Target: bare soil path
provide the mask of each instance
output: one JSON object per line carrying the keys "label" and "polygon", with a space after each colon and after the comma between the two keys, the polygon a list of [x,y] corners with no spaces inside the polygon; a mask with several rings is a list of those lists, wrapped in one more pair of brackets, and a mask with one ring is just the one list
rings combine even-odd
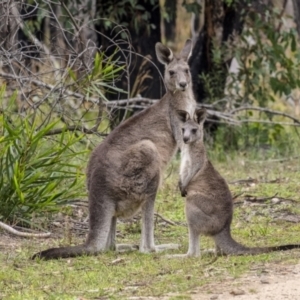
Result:
{"label": "bare soil path", "polygon": [[261,273],[262,274],[257,274],[257,270],[254,270],[248,274],[232,281],[228,280],[216,283],[212,283],[192,292],[191,299],[196,300],[230,300],[234,299],[243,300],[296,300],[300,299],[300,264],[294,265],[271,264],[269,265],[265,265]]}

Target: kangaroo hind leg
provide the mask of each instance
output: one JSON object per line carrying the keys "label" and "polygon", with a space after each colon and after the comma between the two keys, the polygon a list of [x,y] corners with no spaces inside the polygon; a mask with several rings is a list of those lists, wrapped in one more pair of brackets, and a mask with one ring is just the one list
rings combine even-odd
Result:
{"label": "kangaroo hind leg", "polygon": [[[159,252],[165,250],[178,249],[180,245],[176,244],[167,244],[155,245],[154,240],[154,205],[156,193],[151,194],[153,195],[148,195],[148,196],[142,210],[142,233],[140,247],[140,252],[144,253],[155,252]],[[158,178],[153,180],[155,181],[155,180],[159,181],[159,178]]]}
{"label": "kangaroo hind leg", "polygon": [[[90,199],[89,220],[89,231],[86,243],[85,244],[88,251],[94,254],[101,252],[115,249],[116,222],[115,211],[116,210],[114,200],[107,196],[93,191],[99,187],[91,185],[89,192]],[[101,194],[101,199],[97,195]]]}
{"label": "kangaroo hind leg", "polygon": [[149,140],[143,140],[133,145],[124,154],[124,163],[121,170],[123,176],[121,186],[128,194],[132,203],[137,202],[142,206],[142,229],[140,247],[140,252],[145,253],[159,251],[165,248],[167,249],[168,245],[160,246],[155,246],[154,241],[154,205],[156,194],[160,184],[161,174],[161,160],[155,144]]}
{"label": "kangaroo hind leg", "polygon": [[188,252],[185,254],[177,254],[167,255],[167,258],[180,258],[195,257],[199,257],[200,255],[200,241],[199,232],[196,231],[193,227],[189,225],[189,229],[188,227],[189,233],[189,243]]}

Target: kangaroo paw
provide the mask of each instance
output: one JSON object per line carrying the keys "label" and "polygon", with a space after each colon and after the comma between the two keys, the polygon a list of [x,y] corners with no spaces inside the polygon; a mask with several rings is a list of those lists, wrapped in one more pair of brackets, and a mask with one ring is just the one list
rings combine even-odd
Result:
{"label": "kangaroo paw", "polygon": [[139,250],[139,245],[135,244],[117,244],[116,247],[116,251],[119,252],[126,252]]}
{"label": "kangaroo paw", "polygon": [[172,255],[166,255],[165,257],[169,259],[178,258],[187,258],[191,257],[186,254],[174,254]]}
{"label": "kangaroo paw", "polygon": [[181,193],[182,198],[183,197],[186,197],[187,193],[186,191],[186,187],[183,186],[181,181],[179,181],[178,184],[179,189]]}
{"label": "kangaroo paw", "polygon": [[217,253],[216,251],[213,247],[212,249],[202,250],[202,254],[209,255],[210,256],[214,256],[218,255],[218,251]]}
{"label": "kangaroo paw", "polygon": [[178,244],[162,244],[160,245],[156,245],[155,247],[155,251],[158,252],[164,251],[167,250],[175,250],[179,249],[180,245]]}
{"label": "kangaroo paw", "polygon": [[156,245],[152,247],[146,248],[147,247],[140,248],[140,252],[143,253],[161,252],[167,250],[176,250],[181,246],[178,244],[162,244],[160,245]]}

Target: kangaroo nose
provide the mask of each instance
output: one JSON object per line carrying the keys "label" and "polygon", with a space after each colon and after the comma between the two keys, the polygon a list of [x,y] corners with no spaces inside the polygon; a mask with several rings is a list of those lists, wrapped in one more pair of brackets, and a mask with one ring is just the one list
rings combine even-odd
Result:
{"label": "kangaroo nose", "polygon": [[183,137],[184,144],[185,143],[187,143],[189,139],[187,138],[189,137]]}
{"label": "kangaroo nose", "polygon": [[187,85],[187,83],[185,82],[181,82],[179,83],[180,87],[185,88]]}

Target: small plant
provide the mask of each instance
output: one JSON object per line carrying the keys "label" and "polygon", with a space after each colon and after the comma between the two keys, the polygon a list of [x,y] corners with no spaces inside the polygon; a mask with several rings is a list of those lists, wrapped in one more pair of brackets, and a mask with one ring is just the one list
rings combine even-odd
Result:
{"label": "small plant", "polygon": [[49,135],[52,129],[57,125],[58,121],[52,121],[47,124],[38,126],[35,116],[30,115],[22,118],[19,114],[15,114],[9,113],[7,109],[6,112],[2,111],[0,117],[0,130],[1,134],[0,143],[0,166],[1,170],[0,183],[0,219],[7,220],[30,219],[32,213],[58,210],[59,205],[68,203],[72,199],[77,198],[83,190],[83,186],[84,182],[81,169],[78,158],[84,151],[76,151],[73,146],[81,140],[82,136],[76,137],[74,133],[64,132],[56,136]]}

